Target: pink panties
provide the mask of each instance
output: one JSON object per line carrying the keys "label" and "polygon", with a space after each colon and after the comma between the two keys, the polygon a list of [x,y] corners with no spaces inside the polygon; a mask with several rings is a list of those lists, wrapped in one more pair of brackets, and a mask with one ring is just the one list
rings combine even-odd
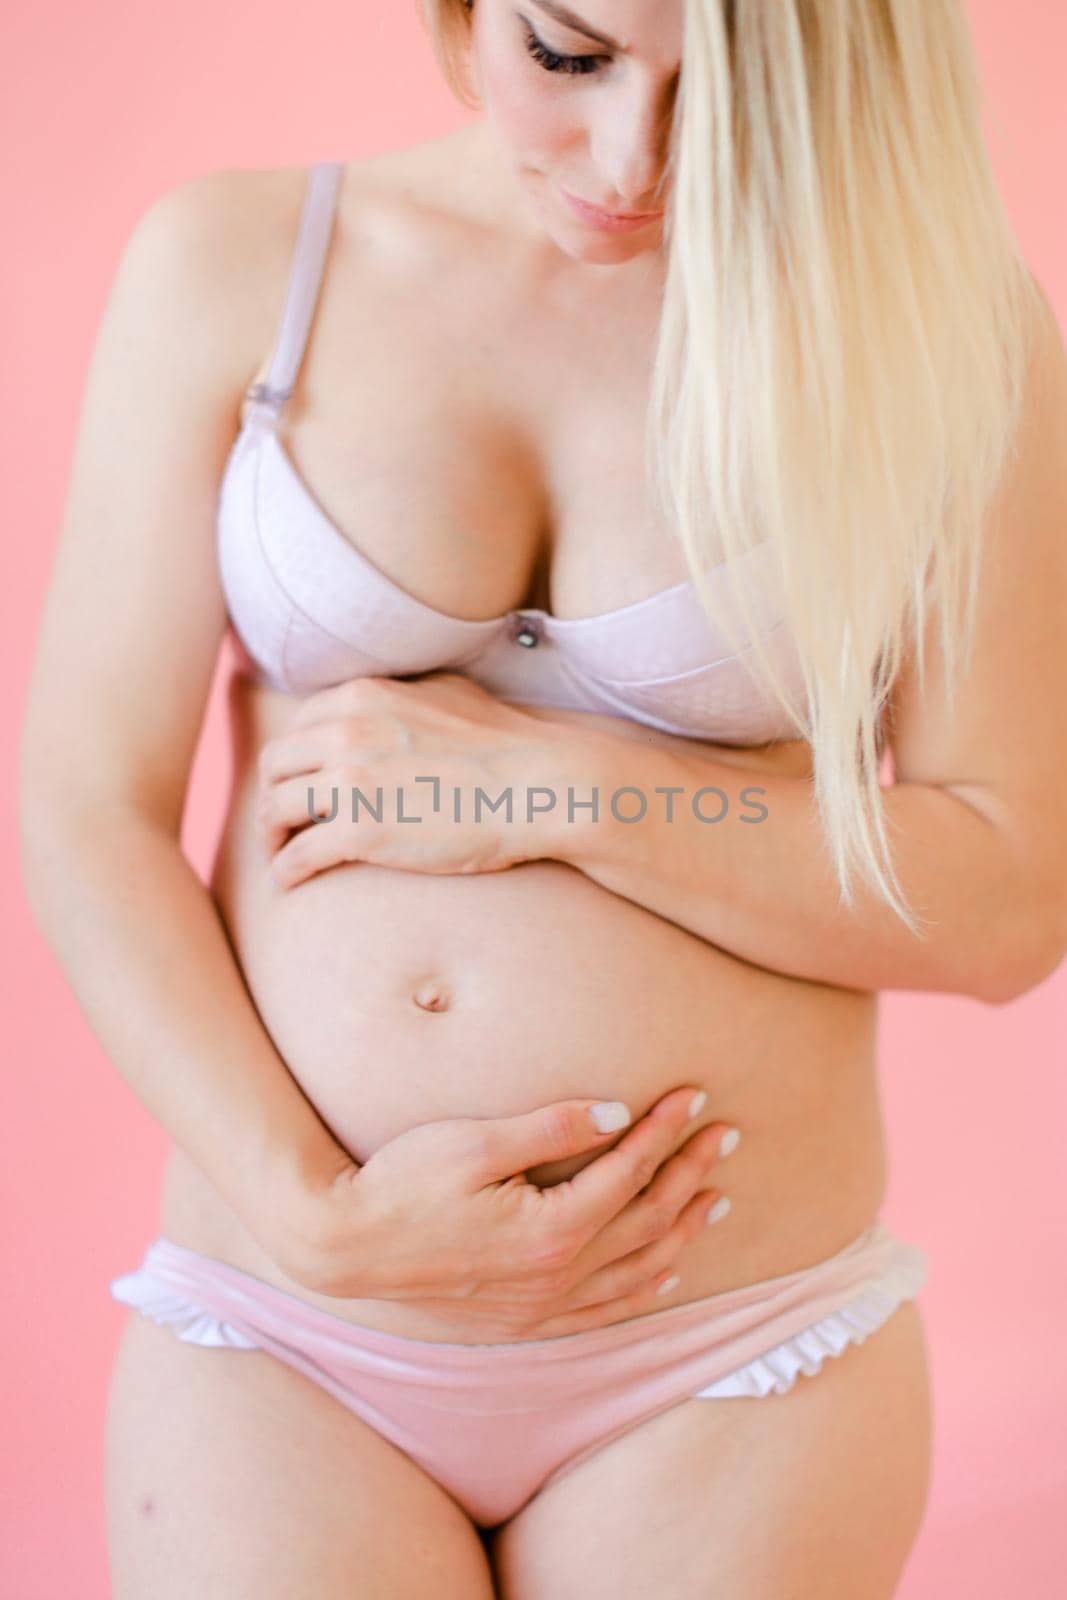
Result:
{"label": "pink panties", "polygon": [[513,1516],[533,1495],[631,1427],[686,1399],[778,1394],[881,1326],[902,1301],[916,1295],[928,1275],[924,1251],[895,1237],[878,1218],[861,1235],[833,1256],[804,1269],[603,1327],[548,1339],[489,1344],[463,1344],[418,1340],[346,1322],[225,1263],[160,1237],[148,1247],[139,1269],[112,1280],[110,1294],[191,1343],[267,1351],[315,1381],[432,1475],[479,1526],[492,1527]]}

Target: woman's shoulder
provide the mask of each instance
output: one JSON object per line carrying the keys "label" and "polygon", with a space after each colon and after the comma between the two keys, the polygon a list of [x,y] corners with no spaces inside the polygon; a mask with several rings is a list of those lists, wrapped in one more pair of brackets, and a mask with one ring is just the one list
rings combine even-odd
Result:
{"label": "woman's shoulder", "polygon": [[[124,253],[137,267],[125,274],[136,278],[163,317],[173,319],[173,329],[159,328],[160,337],[184,338],[190,316],[215,347],[220,369],[225,368],[236,391],[243,388],[274,339],[280,310],[293,267],[301,215],[313,168],[302,164],[268,168],[218,168],[192,175],[156,193],[136,217]],[[387,198],[391,187],[380,156],[343,163],[337,194],[337,230],[350,236],[354,227],[373,228],[368,219],[376,194]]]}
{"label": "woman's shoulder", "polygon": [[[180,296],[158,297],[173,305],[177,333],[192,305],[199,325],[216,338],[219,357],[242,387],[272,342],[292,269],[301,215],[312,171],[308,164],[279,167],[214,169],[186,178],[156,194],[136,220],[132,238],[146,278],[182,288]],[[416,292],[428,282],[439,288],[453,270],[461,279],[492,269],[495,244],[506,250],[507,241],[472,173],[478,168],[461,130],[408,146],[335,162],[341,168],[334,223],[337,251],[331,273],[340,272],[352,293],[379,275],[392,288]]]}
{"label": "woman's shoulder", "polygon": [[[271,168],[228,168],[212,170],[185,179],[158,194],[146,208],[137,226],[170,233],[176,246],[198,258],[222,280],[236,270],[245,285],[255,278],[267,279],[287,271],[312,168],[306,164]],[[468,205],[462,175],[462,155],[455,132],[401,148],[330,161],[341,169],[337,195],[337,223],[347,236],[381,248],[403,248],[411,242],[425,243],[427,231],[444,232],[477,222]]]}
{"label": "woman's shoulder", "polygon": [[195,174],[157,192],[137,215],[127,238],[120,275],[127,282],[129,294],[138,293],[151,303],[161,344],[169,339],[185,341],[194,325],[198,340],[207,340],[215,351],[221,377],[224,367],[236,386],[258,359],[264,339],[271,338],[278,304],[289,270],[308,171],[294,167],[278,169],[217,169]]}
{"label": "woman's shoulder", "polygon": [[[150,243],[168,258],[177,258],[201,290],[215,288],[236,315],[245,307],[253,310],[261,290],[274,301],[277,282],[288,275],[312,168],[309,164],[267,168],[217,168],[188,177],[158,192],[146,205],[134,223],[133,237]],[[337,199],[338,218],[357,223],[378,210],[402,214],[410,183],[406,186],[401,151],[337,162],[342,169]]]}
{"label": "woman's shoulder", "polygon": [[309,173],[308,168],[290,167],[267,169],[228,168],[212,170],[189,177],[159,192],[147,205],[135,223],[134,236],[152,242],[162,258],[178,264],[190,283],[190,288],[225,307],[231,316],[254,315],[260,292],[270,294],[273,280],[287,271]]}

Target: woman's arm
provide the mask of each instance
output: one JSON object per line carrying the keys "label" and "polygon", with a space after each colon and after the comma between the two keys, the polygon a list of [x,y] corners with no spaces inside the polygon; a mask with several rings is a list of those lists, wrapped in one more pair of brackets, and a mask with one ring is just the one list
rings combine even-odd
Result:
{"label": "woman's arm", "polygon": [[[951,720],[940,691],[941,659],[932,622],[927,640],[927,694],[921,701],[912,662],[896,683],[888,730],[896,783],[883,796],[898,878],[908,899],[936,925],[922,941],[913,937],[883,901],[857,883],[854,909],[842,909],[808,778],[745,771],[742,757],[679,753],[604,735],[558,730],[566,760],[556,766],[560,802],[543,820],[546,854],[576,866],[600,884],[753,963],[799,978],[865,990],[904,989],[958,991],[994,1003],[1011,1000],[1050,975],[1067,951],[1067,723],[1067,357],[1048,302],[1035,346],[1017,455],[991,508],[972,668],[958,694],[958,716]],[[717,825],[693,817],[691,796],[704,785],[719,786],[729,799],[729,812]],[[649,806],[641,822],[619,822],[608,804],[613,791],[628,784],[643,791]],[[579,801],[599,790],[599,819],[581,809],[568,821],[566,785]],[[680,786],[671,823],[657,787]],[[637,796],[621,795],[617,807],[624,816],[639,812]],[[710,794],[701,802],[705,816],[715,817],[721,804]],[[761,806],[767,811],[761,822],[740,821]]]}
{"label": "woman's arm", "polygon": [[94,807],[37,805],[27,787],[23,823],[24,876],[31,910],[104,1051],[151,1115],[198,1165],[271,1251],[313,1185],[351,1161],[304,1096],[275,1049],[247,993],[212,899],[168,828],[143,807],[110,800]]}
{"label": "woman's arm", "polygon": [[240,289],[242,262],[258,259],[283,282],[285,238],[271,239],[259,218],[278,217],[278,205],[248,205],[248,185],[268,182],[270,175],[222,172],[180,186],[153,202],[131,232],[104,313],[90,368],[61,534],[40,627],[20,752],[20,821],[24,882],[30,907],[97,1037],[123,1077],[154,1116],[254,1228],[269,1201],[283,1214],[286,1195],[312,1171],[333,1171],[347,1159],[291,1077],[253,1008],[211,897],[181,852],[180,829],[187,782],[226,620],[215,555],[215,509],[219,477],[233,434],[242,379],[255,365],[254,294]]}
{"label": "woman's arm", "polygon": [[[185,792],[226,620],[217,564],[215,526],[218,483],[237,420],[238,397],[263,345],[255,308],[277,315],[304,185],[285,173],[288,237],[277,195],[252,192],[277,182],[273,174],[219,173],[167,193],[139,220],[124,253],[94,351],[64,521],[35,653],[20,755],[19,813],[24,881],[31,909],[102,1046],[140,1100],[231,1204],[270,1255],[299,1283],[328,1294],[447,1302],[455,1316],[527,1337],[578,1331],[644,1311],[718,1193],[704,1186],[726,1128],[704,1123],[677,1145],[701,1107],[691,1084],[662,1097],[619,1136],[629,1108],[573,1097],[506,1118],[471,1118],[419,1124],[357,1164],[333,1138],[293,1079],[255,1011],[212,899],[180,850]],[[546,1162],[595,1154],[569,1183],[541,1189],[523,1175]]]}

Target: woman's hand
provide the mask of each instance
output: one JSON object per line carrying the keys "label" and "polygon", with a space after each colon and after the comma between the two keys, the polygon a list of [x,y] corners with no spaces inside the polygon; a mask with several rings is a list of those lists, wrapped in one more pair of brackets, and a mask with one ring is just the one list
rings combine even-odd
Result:
{"label": "woman's hand", "polygon": [[440,874],[500,871],[538,856],[537,817],[546,804],[545,794],[533,795],[528,815],[527,788],[555,790],[571,730],[534,718],[495,698],[460,673],[428,673],[414,683],[382,678],[355,679],[313,694],[301,703],[291,730],[265,744],[259,758],[260,800],[258,815],[275,882],[287,888],[342,862],[364,861],[387,867]]}
{"label": "woman's hand", "polygon": [[675,1153],[675,1142],[687,1124],[695,1090],[669,1092],[617,1142],[569,1179],[544,1190],[526,1181],[525,1170],[607,1145],[618,1133],[598,1133],[589,1115],[592,1100],[567,1100],[510,1118],[446,1120],[417,1126],[378,1149],[361,1167],[349,1163],[311,1197],[293,1235],[300,1243],[276,1258],[291,1277],[316,1292],[338,1297],[404,1300],[470,1325],[489,1339],[548,1337],[614,1322],[653,1304],[685,1241],[699,1232],[719,1191],[703,1187],[708,1170],[717,1161],[726,1127],[721,1122],[703,1126]]}

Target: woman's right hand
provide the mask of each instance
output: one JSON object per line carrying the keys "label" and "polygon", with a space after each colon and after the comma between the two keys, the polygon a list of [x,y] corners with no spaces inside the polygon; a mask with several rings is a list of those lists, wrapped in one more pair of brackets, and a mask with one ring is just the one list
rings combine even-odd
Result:
{"label": "woman's right hand", "polygon": [[[705,1124],[674,1153],[697,1090],[671,1090],[625,1133],[598,1132],[589,1114],[595,1100],[566,1100],[509,1118],[445,1120],[413,1127],[376,1150],[362,1166],[349,1162],[310,1196],[295,1236],[300,1242],[278,1262],[297,1282],[316,1292],[342,1298],[378,1298],[408,1301],[501,1339],[550,1337],[614,1322],[654,1304],[657,1289],[668,1277],[684,1242],[699,1232],[719,1191],[703,1187],[708,1170],[718,1160],[726,1124]],[[527,1181],[526,1170],[610,1145],[572,1177],[545,1189]]]}

